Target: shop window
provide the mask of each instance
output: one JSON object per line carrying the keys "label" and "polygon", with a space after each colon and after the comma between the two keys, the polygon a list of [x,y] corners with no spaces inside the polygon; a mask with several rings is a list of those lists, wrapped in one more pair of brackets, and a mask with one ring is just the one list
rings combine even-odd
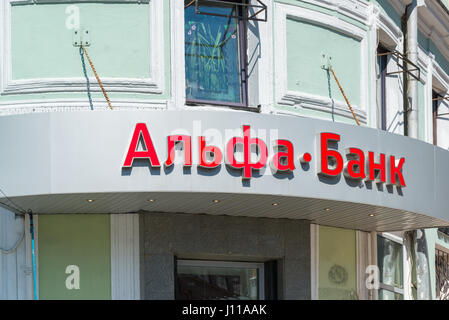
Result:
{"label": "shop window", "polygon": [[357,292],[357,264],[356,241],[356,231],[354,230],[336,228],[323,226],[319,226],[319,245],[318,250],[319,254],[318,271],[318,298],[321,300],[354,300],[358,299]]}
{"label": "shop window", "polygon": [[447,252],[440,250],[436,248],[435,251],[435,265],[436,287],[436,295],[437,299],[442,300],[449,300],[449,255]]}
{"label": "shop window", "polygon": [[379,290],[378,294],[379,300],[403,300],[404,293],[403,260],[403,245],[400,243],[382,236],[377,235],[377,255],[379,270]]}
{"label": "shop window", "polygon": [[185,0],[185,67],[186,89],[186,103],[191,104],[209,104],[233,106],[247,106],[246,33],[246,20],[241,18],[246,14],[242,1],[197,1]]}
{"label": "shop window", "polygon": [[185,300],[257,300],[264,299],[264,263],[248,263],[217,261],[183,260],[177,260],[176,277],[176,299]]}

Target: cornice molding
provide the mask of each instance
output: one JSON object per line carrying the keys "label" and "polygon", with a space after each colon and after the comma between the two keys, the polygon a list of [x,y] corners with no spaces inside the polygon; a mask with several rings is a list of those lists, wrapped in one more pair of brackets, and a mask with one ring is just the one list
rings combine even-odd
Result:
{"label": "cornice molding", "polygon": [[418,27],[420,31],[434,43],[437,48],[449,62],[449,16],[441,9],[440,4],[433,0],[425,1],[425,6],[420,7],[419,12]]}

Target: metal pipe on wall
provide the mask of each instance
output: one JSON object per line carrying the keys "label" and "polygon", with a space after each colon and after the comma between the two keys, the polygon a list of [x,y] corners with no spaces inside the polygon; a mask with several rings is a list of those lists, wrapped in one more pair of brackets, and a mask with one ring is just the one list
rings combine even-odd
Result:
{"label": "metal pipe on wall", "polygon": [[[413,252],[412,257],[412,269],[413,297],[417,299],[424,300],[431,299],[429,260],[427,247],[427,243],[424,229],[413,230],[405,239],[410,242],[410,248]],[[418,80],[413,77],[407,72],[404,73],[406,84],[406,90],[404,93],[404,111],[405,109],[404,120],[405,124],[404,129],[404,134],[412,138],[418,139],[419,135],[418,118]],[[403,23],[404,43],[404,50],[408,60],[413,64],[418,65],[418,8],[422,1],[416,0],[412,0],[406,7]],[[407,71],[407,66],[404,67],[405,71]]]}
{"label": "metal pipe on wall", "polygon": [[[406,8],[406,35],[405,33],[406,41],[406,55],[409,61],[418,66],[418,0],[412,0],[410,4]],[[407,74],[407,88],[406,95],[407,93],[405,120],[406,123],[405,128],[405,135],[414,138],[418,138],[418,80]]]}

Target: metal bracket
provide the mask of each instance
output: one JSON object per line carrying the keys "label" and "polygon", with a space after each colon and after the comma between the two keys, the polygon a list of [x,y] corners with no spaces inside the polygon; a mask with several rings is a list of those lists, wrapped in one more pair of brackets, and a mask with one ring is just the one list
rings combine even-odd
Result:
{"label": "metal bracket", "polygon": [[[445,95],[438,94],[437,92],[437,97],[432,99],[432,101],[443,101],[441,100],[449,101],[449,95],[443,94]],[[442,116],[446,116],[449,115],[449,113],[438,113],[438,107],[437,105],[436,116],[438,118]]]}
{"label": "metal bracket", "polygon": [[83,46],[90,46],[91,43],[90,38],[90,31],[87,29],[81,29],[77,30],[73,30],[72,37],[72,42],[73,46],[78,47],[82,46],[80,45],[83,44],[85,45]]}
{"label": "metal bracket", "polygon": [[330,69],[332,66],[332,57],[330,55],[323,53],[321,55],[321,68],[325,70],[330,70]]}
{"label": "metal bracket", "polygon": [[[378,53],[377,56],[380,56],[391,55],[395,57],[397,66],[401,69],[400,71],[392,72],[388,72],[387,75],[397,74],[402,73],[406,73],[410,76],[414,78],[415,80],[420,81],[421,70],[420,70],[419,66],[418,66],[410,61],[405,55],[396,50],[386,52],[382,53]],[[414,74],[414,72],[417,72],[417,75]],[[402,59],[402,65],[400,62]]]}
{"label": "metal bracket", "polygon": [[[185,8],[187,8],[194,4],[195,4],[195,10],[196,14],[210,15],[215,16],[220,16],[230,18],[234,18],[242,20],[253,21],[261,21],[266,22],[268,18],[267,7],[261,0],[256,0],[258,4],[252,4],[239,1],[211,0],[192,0],[190,1],[186,0]],[[242,8],[243,15],[236,12],[232,11],[230,15],[221,14],[207,11],[208,7],[212,6],[219,6],[238,7]]]}
{"label": "metal bracket", "polygon": [[449,101],[449,95],[443,95],[445,96],[438,94],[437,93],[437,97],[432,99],[432,101],[439,101],[444,100]]}

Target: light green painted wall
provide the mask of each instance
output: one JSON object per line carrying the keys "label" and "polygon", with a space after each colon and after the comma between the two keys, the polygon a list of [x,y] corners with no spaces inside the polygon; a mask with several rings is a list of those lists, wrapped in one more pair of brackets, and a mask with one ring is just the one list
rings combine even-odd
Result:
{"label": "light green painted wall", "polygon": [[[327,28],[306,22],[291,19],[287,19],[287,66],[288,90],[317,95],[340,101],[345,101],[332,75],[322,68],[322,53],[332,56],[332,65],[349,99],[353,105],[361,105],[361,42],[345,35]],[[325,112],[307,110],[302,108],[279,106],[279,108],[309,116],[321,117],[336,121],[354,123],[352,119],[333,115]]]}
{"label": "light green painted wall", "polygon": [[[69,4],[17,5],[12,7],[12,35],[13,79],[82,77],[79,49],[72,45],[72,30],[66,29],[66,22],[67,16],[65,11]],[[81,28],[85,27],[89,29],[91,41],[91,46],[87,48],[97,70],[102,77],[117,77],[142,78],[149,77],[149,4],[131,4],[77,3],[80,13]]]}
{"label": "light green painted wall", "polygon": [[[111,299],[110,246],[110,215],[60,215],[45,215],[39,216],[38,235],[39,290],[39,299],[61,299],[65,300],[76,299]],[[65,272],[68,265],[77,265],[80,270],[80,290],[67,290],[65,283],[68,276]]]}
{"label": "light green painted wall", "polygon": [[[300,64],[296,65],[295,58],[291,58],[294,55],[302,54],[307,57],[308,53],[300,51],[302,45],[307,45],[306,39],[311,39],[316,46],[315,50],[319,52],[324,43],[332,46],[327,37],[329,32],[334,32],[327,29],[312,25],[310,28],[321,29],[323,33],[319,36],[320,39],[325,38],[325,42],[314,40],[306,31],[302,31],[298,34],[295,34],[295,31],[289,31],[288,26],[290,24],[301,23],[290,19],[287,22],[287,35],[294,39],[287,39],[288,50],[287,54],[289,61],[295,63],[294,68],[299,71],[305,62],[298,60]],[[275,0],[275,2],[296,6],[312,10],[336,17],[361,29],[367,32],[368,28],[364,24],[334,10],[299,0]],[[338,122],[344,122],[350,124],[356,124],[352,118],[344,117],[324,112],[297,107],[293,107],[282,105],[277,105],[277,101],[273,101],[278,110],[296,113],[303,116],[320,118]],[[312,74],[312,78],[320,80],[320,84],[312,83],[312,88],[315,86],[324,97],[329,97],[328,82],[326,72],[319,67],[318,73]],[[290,71],[290,64],[288,67],[288,87],[293,86],[294,90],[299,90],[296,86],[296,76],[308,79],[309,73],[304,71],[298,72]],[[331,94],[342,99],[340,93],[334,80],[331,77]],[[360,103],[360,82],[358,82],[355,87],[357,103]],[[357,72],[353,73],[360,78],[360,64]],[[337,46],[342,43],[338,43],[333,46],[343,52],[342,48]],[[353,88],[349,89],[349,86],[345,83],[345,90],[353,91]],[[273,52],[274,60],[276,55],[276,47]],[[360,62],[361,55],[356,59]],[[305,66],[310,69],[315,67],[309,66]],[[356,82],[351,78],[351,83]],[[300,36],[302,35],[308,36],[305,38]],[[322,82],[324,74],[324,85]],[[274,33],[274,37],[278,36]],[[293,55],[291,53],[293,50]]]}
{"label": "light green painted wall", "polygon": [[[329,227],[319,226],[319,300],[335,299],[340,300],[348,300],[357,299],[357,277],[356,254],[356,232],[353,230],[349,230]],[[333,275],[330,273],[332,269],[337,269],[344,270],[346,274],[346,281],[339,283],[332,281]]]}
{"label": "light green painted wall", "polygon": [[288,89],[295,91],[330,97],[344,102],[344,98],[331,74],[321,68],[322,62],[322,53],[332,56],[332,66],[344,88],[349,100],[356,105],[360,105],[361,99],[361,46],[360,42],[352,38],[327,28],[305,22],[287,19],[287,63]]}
{"label": "light green painted wall", "polygon": [[[40,77],[48,78],[53,77],[83,77],[81,61],[78,49],[72,46],[72,34],[65,26],[66,17],[65,10],[71,3],[49,4],[15,5],[12,8],[12,70],[14,79],[26,79]],[[75,3],[80,9],[81,26],[87,26],[91,31],[91,37],[92,45],[87,48],[101,78],[106,77],[134,77],[138,78],[149,77],[149,50],[151,46],[149,42],[149,21],[148,4],[118,3]],[[113,103],[115,99],[164,100],[169,99],[171,78],[170,67],[170,1],[164,1],[164,30],[160,30],[164,35],[165,91],[161,94],[147,94],[107,92]],[[0,96],[0,102],[28,100],[79,98],[87,98],[86,92],[72,93],[50,93]],[[95,77],[86,60],[88,76]],[[104,99],[102,93],[92,93],[92,97]]]}

